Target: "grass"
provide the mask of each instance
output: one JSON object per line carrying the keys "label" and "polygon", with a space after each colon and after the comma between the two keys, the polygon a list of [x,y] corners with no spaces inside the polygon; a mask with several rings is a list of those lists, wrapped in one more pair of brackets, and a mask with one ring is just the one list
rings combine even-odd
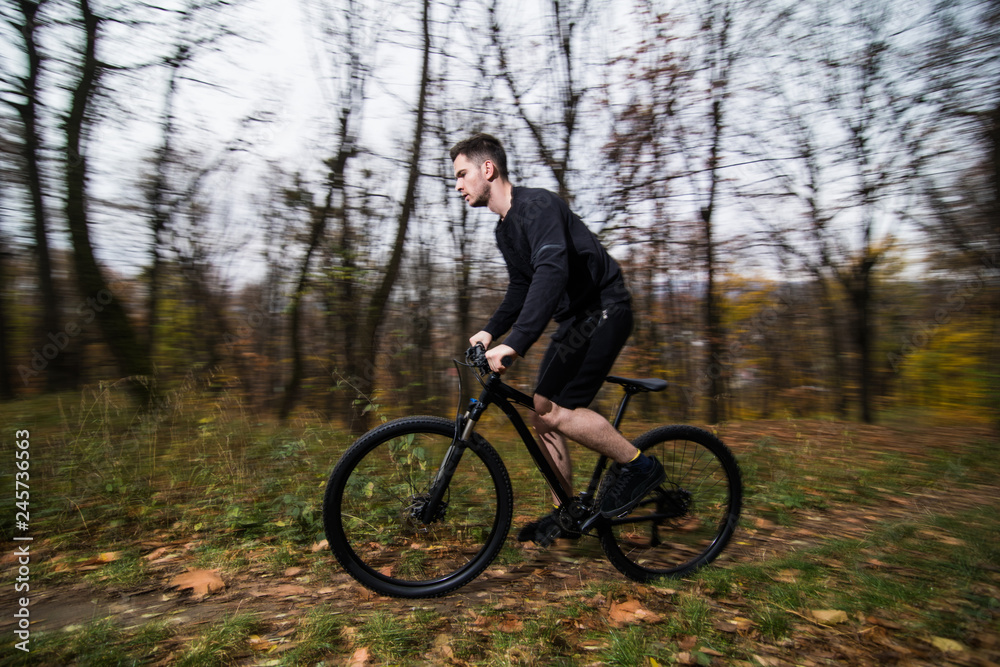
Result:
{"label": "grass", "polygon": [[373,658],[384,663],[394,663],[419,653],[419,648],[424,645],[424,634],[419,624],[412,623],[386,612],[375,612],[357,629],[355,641],[359,646],[371,647]]}
{"label": "grass", "polygon": [[307,611],[296,633],[299,643],[283,657],[282,663],[286,665],[316,664],[328,656],[338,656],[344,653],[347,647],[343,632],[345,626],[343,614],[336,611],[324,604]]}
{"label": "grass", "polygon": [[249,613],[238,613],[230,615],[211,625],[195,639],[173,664],[179,667],[213,667],[232,664],[238,658],[250,652],[250,637],[266,627],[262,620]]}
{"label": "grass", "polygon": [[[933,635],[967,643],[972,636],[1000,634],[997,565],[1000,560],[1000,508],[995,495],[959,505],[920,506],[922,496],[946,489],[975,499],[975,490],[995,483],[998,440],[987,437],[948,437],[958,431],[941,430],[941,437],[917,450],[899,432],[830,424],[822,437],[795,422],[774,422],[770,434],[736,445],[746,485],[746,510],[733,550],[745,542],[745,556],[686,578],[643,587],[614,574],[578,583],[539,576],[540,589],[510,608],[503,588],[440,611],[417,602],[333,605],[356,590],[338,590],[315,599],[284,604],[294,614],[285,621],[233,607],[210,622],[184,627],[153,619],[129,628],[111,618],[76,624],[67,631],[33,633],[32,654],[13,657],[11,664],[139,665],[154,662],[188,665],[217,665],[264,660],[260,646],[281,647],[268,664],[344,664],[356,649],[368,648],[372,664],[416,664],[454,659],[480,665],[605,663],[610,665],[673,664],[682,652],[697,664],[753,661],[760,650],[776,650],[802,633],[840,643],[869,629],[872,616],[897,624],[893,641],[920,645]],[[342,574],[327,553],[312,554],[310,546],[323,536],[319,504],[328,472],[350,438],[307,417],[284,426],[261,424],[225,396],[191,402],[153,418],[135,415],[111,392],[94,392],[76,400],[43,398],[0,406],[0,420],[18,426],[32,414],[32,525],[58,559],[33,564],[33,584],[44,590],[81,582],[109,596],[150,586],[152,567],[143,556],[159,544],[185,543],[186,566],[220,570],[227,581],[248,571],[262,587],[295,566],[306,582],[325,582]],[[515,488],[517,516],[547,510],[548,498],[522,447],[499,442]],[[609,604],[637,599],[660,619],[618,627],[608,621]],[[511,539],[493,567],[524,566],[530,557]],[[833,628],[814,621],[811,610],[844,610],[848,620]],[[72,568],[106,551],[119,557],[81,576]],[[772,522],[781,537],[764,549],[750,539],[763,531],[760,521]],[[862,518],[851,532],[816,521],[845,514]],[[12,500],[0,498],[4,522],[13,515]],[[916,498],[912,512],[885,511]],[[10,461],[9,443],[3,442],[0,457]],[[587,560],[604,563],[596,550]]]}

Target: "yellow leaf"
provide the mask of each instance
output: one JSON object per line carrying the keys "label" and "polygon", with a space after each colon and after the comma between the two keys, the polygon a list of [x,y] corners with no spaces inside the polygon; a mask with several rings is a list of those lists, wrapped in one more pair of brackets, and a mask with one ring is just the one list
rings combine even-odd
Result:
{"label": "yellow leaf", "polygon": [[944,652],[962,652],[966,650],[965,646],[957,641],[946,638],[935,636],[931,638],[931,642],[935,647]]}
{"label": "yellow leaf", "polygon": [[813,619],[822,624],[832,625],[847,622],[848,618],[847,613],[841,610],[813,610],[809,612]]}

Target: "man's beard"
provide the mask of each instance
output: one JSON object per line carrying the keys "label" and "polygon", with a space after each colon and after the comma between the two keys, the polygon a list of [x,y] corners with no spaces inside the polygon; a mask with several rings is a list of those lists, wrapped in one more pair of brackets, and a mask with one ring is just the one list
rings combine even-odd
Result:
{"label": "man's beard", "polygon": [[469,205],[472,207],[484,207],[489,204],[491,191],[487,183],[484,188],[477,194],[470,192],[469,195]]}

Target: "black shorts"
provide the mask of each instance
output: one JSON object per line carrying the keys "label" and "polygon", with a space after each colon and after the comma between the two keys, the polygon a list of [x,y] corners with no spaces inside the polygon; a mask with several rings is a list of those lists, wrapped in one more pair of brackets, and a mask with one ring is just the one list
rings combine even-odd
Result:
{"label": "black shorts", "polygon": [[562,323],[552,339],[541,363],[535,393],[548,399],[560,407],[571,409],[586,407],[593,401],[611,370],[633,327],[633,317],[629,302],[613,305],[605,309],[598,309]]}

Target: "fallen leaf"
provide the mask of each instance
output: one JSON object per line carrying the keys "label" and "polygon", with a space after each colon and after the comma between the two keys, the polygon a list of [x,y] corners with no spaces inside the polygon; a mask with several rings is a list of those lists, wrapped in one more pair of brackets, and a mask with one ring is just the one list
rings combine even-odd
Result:
{"label": "fallen leaf", "polygon": [[756,517],[754,520],[754,525],[758,528],[764,530],[774,530],[778,527],[774,522],[762,517]]}
{"label": "fallen leaf", "polygon": [[251,649],[258,652],[267,651],[273,648],[274,643],[257,635],[251,635],[248,639]]}
{"label": "fallen leaf", "polygon": [[303,572],[303,567],[288,567],[284,572],[284,576],[289,577],[293,577],[298,575]]}
{"label": "fallen leaf", "polygon": [[957,641],[946,638],[935,636],[931,638],[931,642],[935,647],[944,652],[964,652],[966,649],[964,645]]}
{"label": "fallen leaf", "polygon": [[618,625],[643,621],[648,622],[656,622],[661,619],[658,615],[644,608],[638,600],[633,599],[622,603],[612,603],[609,613],[609,617],[613,624]]}
{"label": "fallen leaf", "polygon": [[873,616],[869,616],[865,619],[870,624],[893,630],[900,630],[903,628],[900,624]]}
{"label": "fallen leaf", "polygon": [[168,551],[168,547],[164,546],[156,549],[143,557],[149,561],[153,561],[159,558],[164,555]]}
{"label": "fallen leaf", "polygon": [[809,613],[814,620],[822,624],[831,625],[847,622],[848,621],[848,617],[847,613],[841,610],[811,610]]}
{"label": "fallen leaf", "polygon": [[519,619],[507,618],[499,623],[497,627],[500,631],[506,634],[514,633],[522,630],[524,626],[523,622]]}
{"label": "fallen leaf", "polygon": [[182,574],[178,575],[171,579],[169,583],[170,587],[175,587],[181,590],[190,588],[196,597],[204,597],[210,594],[221,590],[225,588],[225,584],[219,575],[217,570],[190,570]]}
{"label": "fallen leaf", "polygon": [[309,590],[303,586],[292,584],[279,584],[261,590],[262,595],[270,596],[285,597],[309,594]]}
{"label": "fallen leaf", "polygon": [[432,649],[431,654],[442,657],[450,661],[454,656],[454,652],[450,645],[452,638],[450,635],[444,634],[440,634],[435,637],[432,643]]}
{"label": "fallen leaf", "polygon": [[118,551],[113,552],[104,552],[98,555],[98,560],[101,562],[106,563],[115,561],[119,559],[122,553]]}
{"label": "fallen leaf", "polygon": [[368,648],[358,648],[352,655],[347,667],[364,667],[368,664],[369,654]]}
{"label": "fallen leaf", "polygon": [[315,553],[319,551],[325,550],[329,548],[328,540],[324,539],[319,542],[313,544],[311,548],[311,552]]}
{"label": "fallen leaf", "polygon": [[712,623],[714,628],[715,629],[721,632],[730,633],[736,633],[739,627],[734,623],[723,621],[716,621]]}

